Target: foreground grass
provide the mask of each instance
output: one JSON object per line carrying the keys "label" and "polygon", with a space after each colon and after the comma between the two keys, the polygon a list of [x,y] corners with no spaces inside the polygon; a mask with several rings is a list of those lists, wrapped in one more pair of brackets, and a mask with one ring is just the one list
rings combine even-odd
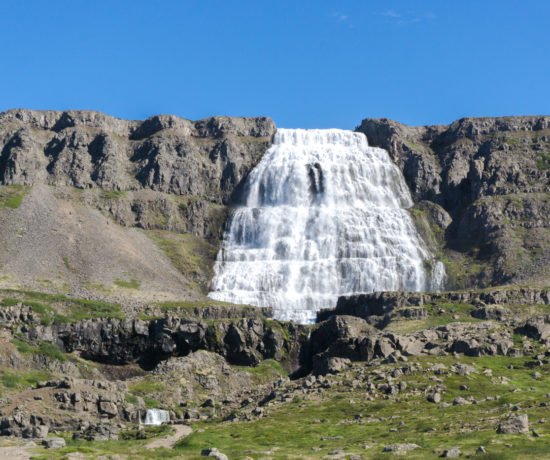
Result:
{"label": "foreground grass", "polygon": [[[514,459],[550,458],[550,421],[538,422],[549,415],[548,409],[538,404],[549,399],[545,396],[550,390],[549,365],[537,369],[544,374],[542,380],[534,379],[523,358],[485,358],[461,358],[459,362],[473,365],[481,372],[467,376],[450,375],[442,378],[447,389],[442,400],[450,404],[456,396],[472,396],[480,401],[487,396],[501,396],[497,401],[483,401],[478,404],[443,408],[428,402],[424,396],[403,395],[394,399],[368,401],[365,397],[365,390],[349,390],[344,380],[336,390],[325,390],[329,393],[321,399],[303,400],[297,397],[292,402],[270,412],[268,417],[250,422],[204,422],[194,425],[195,432],[176,446],[186,458],[200,458],[201,449],[215,446],[232,458],[268,455],[272,458],[296,458],[321,457],[334,450],[341,450],[348,454],[357,454],[364,458],[392,458],[392,454],[383,453],[384,445],[398,443],[416,443],[421,447],[405,455],[412,459],[438,458],[445,448],[459,447],[464,455],[473,454],[481,444],[486,447],[488,453],[484,458]],[[537,438],[525,435],[496,435],[496,429],[499,419],[513,413],[513,406],[518,406],[520,413],[528,413],[531,425],[543,436]],[[414,373],[396,380],[406,382],[409,388],[423,388],[435,383],[424,373]],[[430,363],[453,364],[453,357],[417,359],[426,366]],[[491,369],[494,376],[507,377],[509,384],[493,383],[494,378],[480,373],[485,369]],[[338,439],[321,441],[323,437],[342,437]],[[460,390],[461,385],[468,385],[469,391]]]}
{"label": "foreground grass", "polygon": [[[408,388],[395,397],[378,393],[375,399],[369,400],[366,389],[359,387],[365,376],[360,371],[363,366],[359,364],[345,374],[331,377],[331,388],[306,394],[298,393],[288,401],[265,407],[266,416],[252,421],[229,422],[213,419],[194,423],[192,435],[179,441],[173,449],[160,449],[150,452],[143,448],[143,440],[93,442],[69,441],[66,448],[48,454],[48,458],[61,459],[71,452],[82,452],[93,458],[103,455],[124,455],[128,458],[172,458],[201,459],[201,449],[216,447],[231,459],[260,458],[284,459],[291,458],[321,458],[334,451],[342,451],[344,459],[356,454],[365,459],[400,458],[383,451],[385,445],[397,443],[416,443],[421,447],[405,454],[408,459],[438,459],[444,449],[458,447],[462,452],[462,457],[473,456],[481,444],[487,451],[484,459],[550,459],[550,410],[540,403],[550,402],[550,364],[532,368],[533,361],[529,358],[489,357],[478,358],[445,356],[410,358],[409,362],[421,364],[423,370],[396,377],[393,382],[405,382]],[[528,413],[530,426],[541,436],[495,434],[500,420],[516,413]],[[426,370],[435,364],[442,364],[448,367],[457,363],[472,365],[477,372],[463,376],[447,371],[436,373]],[[441,401],[451,405],[445,408],[427,401],[424,391],[438,384],[446,385]],[[468,405],[452,405],[452,401],[458,396],[475,398],[479,403]],[[403,364],[364,367],[366,373],[376,370],[390,372]],[[485,401],[486,395],[500,398]],[[541,378],[533,376],[535,370],[541,373]],[[492,375],[483,374],[483,370],[491,370]],[[385,378],[373,382],[384,383]]]}

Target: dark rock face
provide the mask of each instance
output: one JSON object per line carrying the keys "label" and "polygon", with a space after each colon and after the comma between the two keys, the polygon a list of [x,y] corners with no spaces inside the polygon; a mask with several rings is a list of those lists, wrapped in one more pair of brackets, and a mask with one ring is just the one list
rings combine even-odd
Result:
{"label": "dark rock face", "polygon": [[22,110],[18,109],[0,113],[0,183],[6,185],[14,184],[31,185],[40,182],[84,188],[97,187],[107,190],[129,190],[150,189],[175,195],[192,195],[219,204],[229,202],[234,191],[269,146],[275,130],[275,124],[267,117],[247,118],[215,117],[194,122],[174,116],[155,116],[143,121],[126,121],[96,112],[84,111],[59,112]]}
{"label": "dark rock face", "polygon": [[192,310],[181,316],[167,315],[163,318],[148,321],[140,319],[115,319],[111,318],[84,320],[72,323],[55,323],[43,325],[39,316],[33,313],[28,306],[20,305],[1,309],[0,321],[2,325],[15,327],[23,322],[25,335],[32,340],[44,340],[56,344],[67,353],[77,352],[84,358],[105,363],[120,364],[139,361],[146,367],[152,367],[162,360],[174,356],[185,356],[198,350],[212,351],[224,357],[229,363],[250,366],[269,358],[285,362],[289,369],[296,370],[302,363],[307,342],[307,326],[279,322],[266,317],[271,310],[251,307],[211,307],[197,308],[196,317]]}
{"label": "dark rock face", "polygon": [[[323,321],[334,315],[349,315],[361,318],[372,322],[383,321],[386,316],[392,315],[394,311],[410,310],[410,307],[418,307],[439,302],[458,302],[479,305],[478,309],[474,310],[473,316],[482,319],[503,319],[506,315],[506,310],[501,307],[502,304],[510,303],[517,304],[541,304],[550,305],[550,289],[529,287],[519,288],[510,287],[491,290],[477,291],[464,291],[433,293],[397,292],[388,291],[340,297],[334,309],[321,310],[317,316],[317,321]],[[484,305],[497,305],[497,307],[488,308]]]}
{"label": "dark rock face", "polygon": [[529,281],[544,282],[549,279],[550,251],[550,227],[548,201],[550,186],[550,117],[540,116],[494,118],[465,118],[445,126],[409,127],[387,119],[365,119],[357,130],[366,134],[371,145],[386,148],[403,172],[415,202],[427,201],[440,206],[452,220],[451,224],[445,216],[431,210],[432,218],[444,231],[441,236],[441,245],[473,259],[469,273],[452,273],[464,264],[462,260],[456,261],[458,268],[448,264],[451,288],[463,288]]}

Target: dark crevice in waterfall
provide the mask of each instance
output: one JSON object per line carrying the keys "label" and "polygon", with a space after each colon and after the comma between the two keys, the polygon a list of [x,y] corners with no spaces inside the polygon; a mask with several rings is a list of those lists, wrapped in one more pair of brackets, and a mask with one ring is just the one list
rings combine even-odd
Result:
{"label": "dark crevice in waterfall", "polygon": [[320,198],[324,192],[324,187],[323,172],[320,163],[315,163],[313,164],[307,164],[308,175],[310,183],[309,189],[313,204],[317,204],[320,200]]}

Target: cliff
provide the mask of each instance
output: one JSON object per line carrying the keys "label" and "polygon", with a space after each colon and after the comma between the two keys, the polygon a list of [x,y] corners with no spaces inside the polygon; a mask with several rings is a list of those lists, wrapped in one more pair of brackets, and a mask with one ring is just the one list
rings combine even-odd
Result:
{"label": "cliff", "polygon": [[409,127],[388,119],[365,119],[357,129],[367,135],[370,144],[387,149],[402,171],[417,205],[412,211],[421,231],[446,264],[451,288],[481,287],[522,282],[547,283],[550,275],[550,117],[542,116],[491,118],[464,118],[445,126]]}
{"label": "cliff", "polygon": [[96,112],[84,111],[34,111],[17,109],[0,113],[0,184],[5,185],[0,192],[0,285],[9,288],[25,287],[38,290],[114,300],[133,299],[139,302],[155,300],[198,299],[208,290],[213,266],[229,208],[237,197],[247,175],[270,145],[275,129],[273,121],[266,117],[250,118],[214,117],[193,122],[175,116],[159,115],[143,121],[126,121]]}

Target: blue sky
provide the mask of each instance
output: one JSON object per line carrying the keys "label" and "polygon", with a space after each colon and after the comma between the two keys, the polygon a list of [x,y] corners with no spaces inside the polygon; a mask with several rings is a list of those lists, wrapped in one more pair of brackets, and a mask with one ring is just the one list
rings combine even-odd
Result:
{"label": "blue sky", "polygon": [[280,127],[354,128],[365,117],[388,117],[411,125],[448,123],[463,116],[494,116],[550,113],[550,0],[414,1],[216,1],[101,1],[20,1],[0,0],[0,110],[17,107],[40,109],[94,109],[123,118],[140,119],[159,113],[170,113],[194,120],[213,115],[253,116],[270,115]]}

